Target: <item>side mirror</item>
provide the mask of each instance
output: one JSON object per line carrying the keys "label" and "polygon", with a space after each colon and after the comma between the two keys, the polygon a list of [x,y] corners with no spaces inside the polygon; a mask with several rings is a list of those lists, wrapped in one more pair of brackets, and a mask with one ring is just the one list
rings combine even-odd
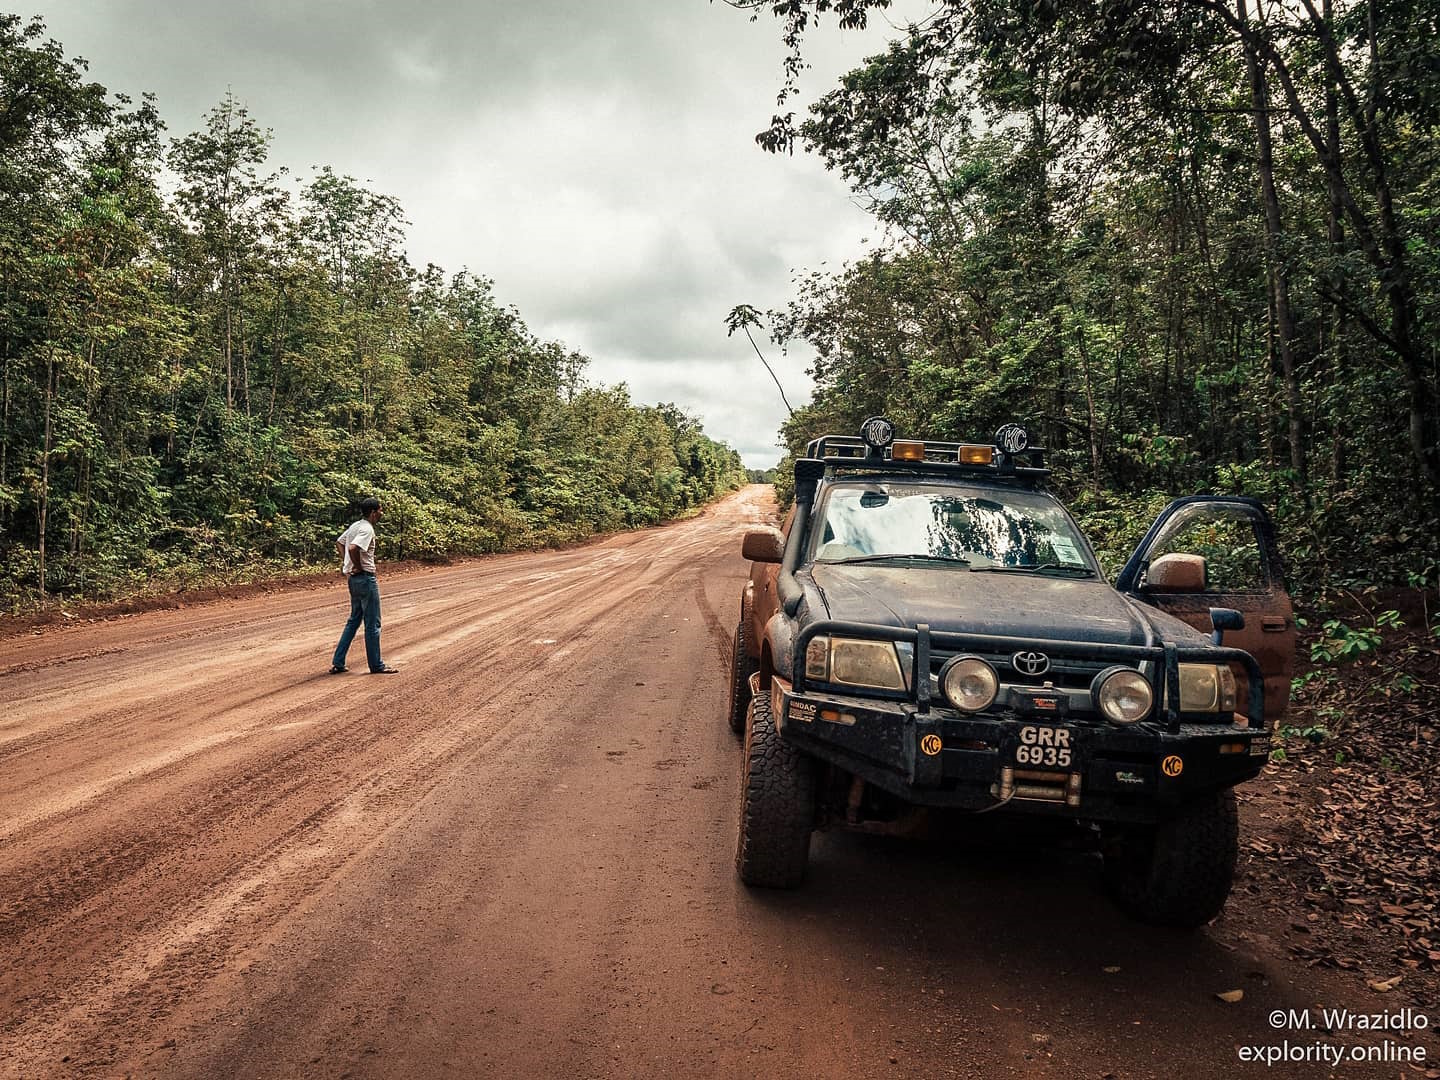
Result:
{"label": "side mirror", "polygon": [[1236,631],[1245,629],[1245,622],[1243,614],[1238,610],[1227,608],[1210,608],[1209,613],[1213,628],[1211,640],[1214,645],[1219,646],[1223,644],[1223,633],[1232,630]]}
{"label": "side mirror", "polygon": [[783,558],[785,540],[780,530],[769,526],[763,526],[748,530],[743,540],[742,553],[744,558],[753,562],[770,563],[780,563]]}
{"label": "side mirror", "polygon": [[1173,553],[1160,556],[1149,564],[1145,578],[1145,591],[1160,593],[1188,593],[1205,591],[1207,583],[1207,570],[1205,557],[1191,554]]}

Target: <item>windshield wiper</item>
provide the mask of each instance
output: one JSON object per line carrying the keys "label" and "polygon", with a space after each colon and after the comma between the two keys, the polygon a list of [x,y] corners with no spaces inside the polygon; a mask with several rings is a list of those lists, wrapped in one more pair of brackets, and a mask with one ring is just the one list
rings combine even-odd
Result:
{"label": "windshield wiper", "polygon": [[1051,562],[1030,566],[1021,565],[1013,566],[992,565],[972,568],[971,572],[1026,573],[1054,572],[1072,575],[1079,577],[1095,577],[1094,571],[1087,567],[1071,564],[1064,564]]}
{"label": "windshield wiper", "polygon": [[817,562],[832,564],[851,564],[895,560],[903,561],[909,560],[936,561],[959,565],[970,565],[970,560],[960,557],[923,553],[906,554],[902,553],[889,553],[848,557],[837,559],[816,559]]}

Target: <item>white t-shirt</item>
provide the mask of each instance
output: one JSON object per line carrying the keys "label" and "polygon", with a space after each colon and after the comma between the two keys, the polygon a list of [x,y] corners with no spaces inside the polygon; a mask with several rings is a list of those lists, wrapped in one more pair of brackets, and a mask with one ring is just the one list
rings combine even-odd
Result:
{"label": "white t-shirt", "polygon": [[352,545],[360,549],[362,554],[359,569],[373,574],[376,570],[375,552],[376,548],[376,533],[372,523],[362,517],[340,535],[336,542],[343,552],[342,567],[342,574],[349,575],[358,569],[353,567],[350,548]]}

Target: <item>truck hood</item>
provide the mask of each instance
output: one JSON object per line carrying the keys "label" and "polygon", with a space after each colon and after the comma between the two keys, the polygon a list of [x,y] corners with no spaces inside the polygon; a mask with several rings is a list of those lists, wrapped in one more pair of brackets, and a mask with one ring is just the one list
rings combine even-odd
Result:
{"label": "truck hood", "polygon": [[[1143,645],[1146,641],[1146,622],[1135,606],[1103,580],[1066,578],[1018,573],[974,572],[957,568],[814,564],[808,569],[829,619],[912,628],[925,621],[933,630],[1099,643]],[[1165,620],[1155,628],[1169,638],[1175,629]],[[1181,639],[1194,639],[1196,632],[1177,623],[1184,631]]]}

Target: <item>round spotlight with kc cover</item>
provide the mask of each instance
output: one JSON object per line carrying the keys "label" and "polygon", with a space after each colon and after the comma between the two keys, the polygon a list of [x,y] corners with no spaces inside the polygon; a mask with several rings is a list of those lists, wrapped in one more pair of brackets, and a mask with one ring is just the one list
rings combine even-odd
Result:
{"label": "round spotlight with kc cover", "polygon": [[956,708],[969,712],[978,712],[990,706],[995,699],[999,688],[999,681],[995,670],[984,660],[971,656],[956,656],[946,662],[939,674],[940,688],[946,699]]}
{"label": "round spotlight with kc cover", "polygon": [[1003,452],[1008,455],[1020,454],[1029,447],[1029,438],[1027,430],[1017,423],[1007,423],[998,429],[995,435],[995,445]]}
{"label": "round spotlight with kc cover", "polygon": [[893,442],[895,434],[894,424],[885,417],[872,417],[864,422],[861,431],[861,436],[866,445],[875,450],[882,450]]}

